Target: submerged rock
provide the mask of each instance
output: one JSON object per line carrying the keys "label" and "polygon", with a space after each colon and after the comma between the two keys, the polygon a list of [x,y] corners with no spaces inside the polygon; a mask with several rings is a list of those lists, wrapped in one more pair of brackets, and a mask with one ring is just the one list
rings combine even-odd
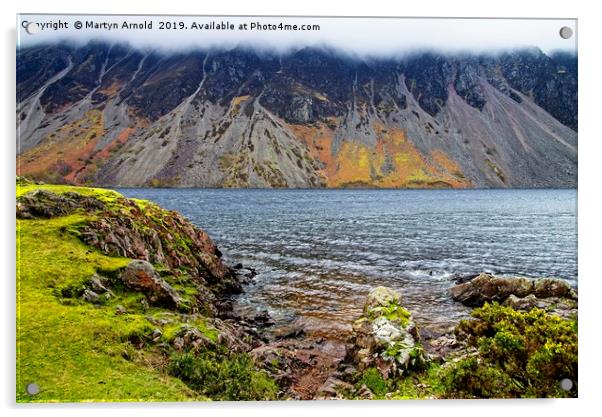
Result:
{"label": "submerged rock", "polygon": [[163,305],[172,308],[178,307],[182,300],[173,288],[161,278],[159,274],[149,262],[138,260],[134,260],[129,263],[122,273],[120,278],[128,289],[141,292],[145,294],[151,305]]}
{"label": "submerged rock", "polygon": [[357,365],[360,371],[375,366],[385,378],[396,377],[409,370],[423,368],[427,361],[426,355],[420,343],[418,331],[410,313],[403,307],[401,294],[385,287],[378,287],[371,291],[366,300],[362,316],[354,322],[351,340],[350,361]]}

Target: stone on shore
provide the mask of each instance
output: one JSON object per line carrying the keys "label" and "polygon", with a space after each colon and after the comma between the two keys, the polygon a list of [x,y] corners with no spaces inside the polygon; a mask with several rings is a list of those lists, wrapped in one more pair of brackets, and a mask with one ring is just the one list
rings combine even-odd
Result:
{"label": "stone on shore", "polygon": [[350,359],[356,365],[360,371],[372,367],[376,367],[384,378],[388,378],[400,376],[410,370],[423,368],[427,362],[427,358],[420,342],[417,328],[409,312],[402,305],[402,298],[401,294],[385,287],[378,287],[371,291],[366,300],[362,316],[354,322],[351,344]]}
{"label": "stone on shore", "polygon": [[127,266],[121,274],[121,279],[126,287],[134,291],[139,291],[146,295],[148,300],[151,305],[162,305],[171,308],[177,308],[181,302],[181,298],[171,286],[161,278],[159,274],[149,262],[141,260],[133,260]]}
{"label": "stone on shore", "polygon": [[565,298],[576,299],[576,294],[569,284],[562,280],[548,278],[544,278],[536,280],[519,277],[508,278],[502,277],[497,277],[486,273],[482,273],[475,278],[465,283],[460,284],[453,287],[450,292],[453,299],[471,307],[480,307],[486,302],[497,302],[502,303],[511,296],[522,298],[532,295],[540,299],[552,297],[561,297]]}

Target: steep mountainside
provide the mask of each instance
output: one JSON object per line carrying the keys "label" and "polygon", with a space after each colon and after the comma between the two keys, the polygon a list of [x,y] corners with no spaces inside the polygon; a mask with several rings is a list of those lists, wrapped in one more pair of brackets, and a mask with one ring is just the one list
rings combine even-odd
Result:
{"label": "steep mountainside", "polygon": [[117,186],[272,187],[575,187],[577,182],[577,57],[565,55],[546,55],[536,48],[493,55],[448,55],[426,52],[385,59],[353,58],[328,49],[305,48],[282,55],[242,48],[166,54],[95,42],[79,47],[62,44],[40,46],[17,51],[17,82],[18,174],[52,182]]}

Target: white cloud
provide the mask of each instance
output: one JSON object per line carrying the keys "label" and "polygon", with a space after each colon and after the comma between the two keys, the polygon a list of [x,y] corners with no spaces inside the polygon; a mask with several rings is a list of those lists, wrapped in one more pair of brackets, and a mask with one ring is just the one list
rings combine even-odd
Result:
{"label": "white cloud", "polygon": [[[359,54],[379,55],[409,51],[415,49],[428,48],[454,52],[459,51],[491,52],[510,48],[536,46],[547,52],[557,50],[576,51],[576,21],[569,19],[446,19],[424,18],[331,18],[309,17],[230,17],[183,16],[51,15],[19,15],[18,46],[25,47],[36,44],[63,40],[85,42],[91,39],[101,39],[118,42],[127,42],[137,47],[149,47],[167,50],[176,50],[198,47],[204,48],[222,45],[236,45],[242,43],[279,49],[309,45],[328,45]],[[250,30],[251,22],[263,25],[320,25],[320,30],[308,31]],[[234,25],[234,30],[212,30],[190,29],[195,21],[198,26],[213,22]],[[41,30],[30,36],[23,26],[23,21],[39,23]],[[572,28],[575,34],[570,40],[561,39],[559,31],[564,25]],[[153,29],[122,29],[124,22],[142,25],[150,22]],[[160,29],[160,22],[175,24],[177,29]],[[87,22],[98,23],[98,28],[85,28]],[[77,30],[74,26],[76,21],[83,22],[84,28]],[[239,30],[240,25],[246,23],[249,30]],[[61,22],[66,24],[67,28],[55,28]],[[189,29],[180,30],[180,22]]]}

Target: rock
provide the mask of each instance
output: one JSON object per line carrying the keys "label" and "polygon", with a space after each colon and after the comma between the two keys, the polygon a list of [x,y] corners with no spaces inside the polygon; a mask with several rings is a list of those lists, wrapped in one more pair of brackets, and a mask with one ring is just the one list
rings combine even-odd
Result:
{"label": "rock", "polygon": [[254,268],[248,266],[244,266],[240,263],[234,266],[233,269],[238,279],[241,283],[246,284],[253,283],[253,279],[259,274]]}
{"label": "rock", "polygon": [[221,259],[221,252],[206,233],[192,224],[179,213],[162,209],[152,204],[148,204],[143,209],[134,201],[123,198],[118,201],[123,208],[117,212],[109,210],[99,213],[95,220],[89,222],[81,228],[79,236],[83,242],[98,249],[107,255],[124,257],[146,261],[153,264],[160,264],[171,270],[184,271],[201,286],[209,286],[216,294],[227,295],[240,292],[242,288],[236,274]]}
{"label": "rock", "polygon": [[454,335],[450,334],[451,335],[443,335],[435,339],[429,340],[425,343],[425,349],[428,353],[431,360],[438,362],[443,362],[445,358],[449,357],[451,353],[455,353],[461,350],[463,346],[458,341]]}
{"label": "rock", "polygon": [[453,299],[469,306],[480,306],[487,302],[496,301],[501,302],[507,298],[510,294],[514,294],[520,297],[524,297],[533,291],[533,282],[525,278],[506,278],[496,277],[487,273],[483,273],[468,282],[454,286],[451,290],[451,294]]}
{"label": "rock", "polygon": [[542,309],[551,314],[566,318],[576,314],[578,308],[577,301],[571,298],[550,297],[544,298],[538,298],[533,294],[531,294],[526,297],[520,298],[513,295],[509,296],[503,303],[504,306],[509,306],[516,310],[529,311],[534,308]]}
{"label": "rock", "polygon": [[[352,375],[337,371],[346,367],[341,363],[346,355],[345,343],[341,341],[322,340],[310,336],[302,339],[288,339],[275,341],[257,346],[249,353],[257,366],[267,371],[278,383],[287,398],[306,399],[312,399],[316,398],[318,391],[322,388],[328,391],[326,381],[331,377],[335,380],[342,380]],[[332,398],[332,394],[324,392],[321,398]],[[353,369],[351,365],[346,365],[349,370]],[[334,385],[340,385],[336,381]]]}
{"label": "rock", "polygon": [[87,289],[85,289],[83,294],[82,297],[85,301],[92,303],[98,303],[100,300],[100,296],[95,292],[91,290]]}
{"label": "rock", "polygon": [[16,203],[16,216],[21,219],[50,218],[67,215],[72,213],[78,209],[83,209],[89,211],[94,211],[103,210],[105,206],[101,201],[93,197],[89,197],[73,192],[58,194],[48,191],[42,189],[38,189],[18,197]]}
{"label": "rock", "polygon": [[370,400],[374,398],[374,394],[364,383],[360,388],[356,393],[357,397],[358,397],[362,399],[366,399]]}
{"label": "rock", "polygon": [[353,364],[357,364],[359,371],[375,366],[385,378],[395,377],[413,369],[422,369],[428,360],[420,342],[417,328],[409,312],[401,306],[402,300],[401,294],[385,287],[378,287],[370,292],[365,303],[363,315],[353,323],[353,333],[351,340],[350,360]]}
{"label": "rock", "polygon": [[556,279],[546,278],[535,280],[534,285],[533,294],[539,298],[558,297],[576,299],[576,294],[569,284],[564,281]]}
{"label": "rock", "polygon": [[176,337],[172,342],[173,348],[179,351],[183,350],[185,345],[184,343],[184,339],[181,337]]}
{"label": "rock", "polygon": [[127,312],[126,308],[125,307],[121,305],[117,305],[115,309],[115,314],[120,315],[126,314]]}
{"label": "rock", "polygon": [[177,350],[184,350],[197,351],[215,346],[215,343],[204,334],[196,327],[188,325],[183,325],[178,331],[172,342],[172,346]]}
{"label": "rock", "polygon": [[468,282],[475,278],[480,274],[476,273],[458,273],[451,276],[450,279],[456,283],[456,284],[460,284]]}
{"label": "rock", "polygon": [[94,274],[91,279],[89,283],[90,288],[97,293],[104,293],[108,291],[109,291],[107,287],[108,283],[107,279],[96,274]]}
{"label": "rock", "polygon": [[317,391],[316,394],[315,399],[340,399],[344,398],[341,392],[344,391],[350,391],[354,388],[352,385],[339,379],[335,377],[331,376],[324,383]]}
{"label": "rock", "polygon": [[348,365],[344,365],[341,370],[342,375],[346,377],[350,377],[357,373],[357,369],[355,367]]}
{"label": "rock", "polygon": [[217,343],[224,346],[234,352],[247,352],[251,350],[253,346],[253,338],[248,329],[246,329],[237,322],[238,321],[227,319],[228,320],[213,319],[212,323],[215,328],[219,329],[219,333],[217,339]]}
{"label": "rock", "polygon": [[151,305],[162,305],[171,308],[177,308],[182,300],[173,288],[161,278],[159,274],[149,262],[138,260],[134,260],[129,263],[122,273],[120,277],[126,287],[132,290],[141,292],[146,295],[148,300]]}
{"label": "rock", "polygon": [[465,283],[454,286],[450,291],[452,298],[468,306],[477,307],[481,306],[486,302],[491,302],[496,301],[502,303],[509,297],[513,295],[519,298],[523,298],[532,294],[538,298],[559,297],[563,297],[576,298],[576,294],[569,284],[564,281],[557,279],[545,278],[536,280],[519,277],[515,278],[511,278],[497,277],[486,273],[482,273],[477,277]]}
{"label": "rock", "polygon": [[364,309],[364,313],[368,312],[371,310],[380,309],[388,306],[392,304],[401,305],[402,300],[401,298],[401,294],[394,291],[386,287],[380,286],[374,289],[369,293],[365,302]]}
{"label": "rock", "polygon": [[172,322],[173,322],[173,320],[168,318],[156,318],[152,316],[146,316],[145,318],[151,323],[155,325],[162,326],[163,326]]}
{"label": "rock", "polygon": [[268,311],[264,310],[258,314],[253,317],[250,321],[250,323],[258,327],[259,328],[266,328],[274,325],[275,323],[274,322],[270,316]]}
{"label": "rock", "polygon": [[249,352],[252,359],[256,366],[265,370],[269,373],[271,377],[275,379],[281,387],[289,387],[295,380],[296,371],[310,368],[310,364],[299,358],[295,353],[295,351],[284,346],[266,344],[255,348]]}
{"label": "rock", "polygon": [[511,294],[503,303],[503,305],[511,307],[516,310],[523,310],[528,311],[534,308],[540,308],[545,309],[550,303],[538,298],[533,294],[521,298]]}
{"label": "rock", "polygon": [[154,329],[150,336],[152,341],[155,342],[159,341],[163,333],[162,332],[160,329],[156,328],[157,329]]}

